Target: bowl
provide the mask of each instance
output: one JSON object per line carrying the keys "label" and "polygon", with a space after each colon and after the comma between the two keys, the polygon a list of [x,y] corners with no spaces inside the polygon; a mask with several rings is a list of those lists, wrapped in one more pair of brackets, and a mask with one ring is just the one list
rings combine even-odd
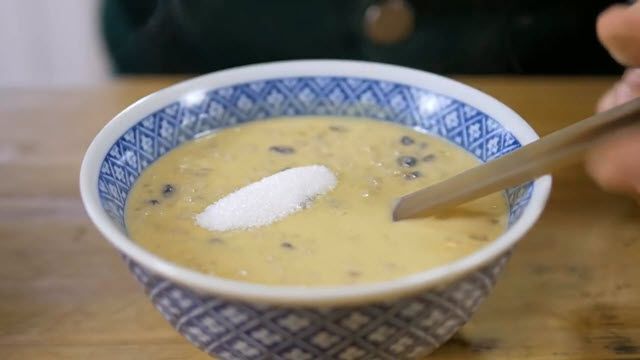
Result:
{"label": "bowl", "polygon": [[80,174],[80,189],[85,208],[94,224],[122,255],[131,272],[142,285],[153,304],[174,328],[200,349],[220,359],[410,359],[423,357],[445,342],[466,323],[490,292],[517,242],[536,221],[543,209],[551,188],[551,177],[546,177],[505,190],[509,211],[508,228],[500,237],[478,251],[446,265],[389,281],[358,285],[323,287],[270,286],[230,280],[200,273],[167,261],[144,249],[128,238],[124,220],[124,208],[128,193],[142,170],[168,151],[204,131],[278,116],[331,115],[374,118],[416,128],[449,141],[484,162],[504,155],[538,138],[529,125],[513,111],[484,93],[452,80],[429,73],[396,66],[357,61],[305,60],[252,65],[213,73],[174,85],[142,98],[121,112],[100,131],[86,152]]}

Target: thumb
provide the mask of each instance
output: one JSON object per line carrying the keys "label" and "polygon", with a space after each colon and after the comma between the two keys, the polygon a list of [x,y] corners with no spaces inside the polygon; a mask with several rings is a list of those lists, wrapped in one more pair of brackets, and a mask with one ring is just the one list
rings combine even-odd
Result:
{"label": "thumb", "polygon": [[604,46],[610,53],[613,58],[623,65],[630,66],[640,66],[640,2],[637,2],[632,5],[626,5],[618,4],[610,7],[599,15],[597,22],[597,33],[600,40]]}

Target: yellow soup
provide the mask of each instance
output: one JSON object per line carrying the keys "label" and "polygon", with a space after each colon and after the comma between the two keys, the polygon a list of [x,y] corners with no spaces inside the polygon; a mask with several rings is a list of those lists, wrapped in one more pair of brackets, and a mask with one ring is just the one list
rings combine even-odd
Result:
{"label": "yellow soup", "polygon": [[[204,273],[257,283],[287,285],[338,285],[386,280],[421,271],[450,262],[483,247],[503,231],[506,223],[506,205],[504,197],[497,193],[438,216],[391,222],[390,208],[394,198],[445,179],[478,164],[471,155],[440,139],[394,124],[371,120],[331,117],[274,118],[225,129],[184,144],[160,158],[143,172],[129,195],[126,212],[127,229],[132,238],[147,249],[168,260]],[[334,173],[338,180],[334,189],[316,199],[306,208],[267,226],[221,232],[207,230],[198,226],[193,218],[211,204],[240,188],[287,168],[314,164],[324,165]]]}

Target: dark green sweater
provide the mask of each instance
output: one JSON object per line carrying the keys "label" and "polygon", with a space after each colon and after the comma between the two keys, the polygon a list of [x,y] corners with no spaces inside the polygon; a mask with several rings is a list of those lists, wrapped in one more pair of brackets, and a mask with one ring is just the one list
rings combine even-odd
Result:
{"label": "dark green sweater", "polygon": [[414,30],[403,40],[387,45],[374,43],[363,30],[364,13],[374,0],[103,0],[103,29],[108,49],[117,73],[202,73],[244,64],[287,59],[316,58],[358,59],[398,64],[446,74],[483,73],[568,74],[620,72],[619,68],[598,42],[595,33],[595,17],[612,1],[576,0],[442,0],[438,1],[420,0],[409,1],[415,18]]}

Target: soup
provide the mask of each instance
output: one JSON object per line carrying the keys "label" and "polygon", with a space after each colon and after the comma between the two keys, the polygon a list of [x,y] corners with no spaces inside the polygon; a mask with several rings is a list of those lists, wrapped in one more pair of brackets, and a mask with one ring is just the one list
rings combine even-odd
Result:
{"label": "soup", "polygon": [[[501,234],[506,226],[506,201],[500,192],[438,215],[393,222],[391,218],[391,203],[397,197],[442,180],[478,164],[474,157],[444,140],[391,123],[365,119],[330,117],[289,118],[252,122],[203,136],[179,146],[157,160],[140,175],[129,195],[126,210],[126,226],[132,239],[148,250],[170,261],[201,272],[226,278],[264,284],[315,286],[338,285],[383,281],[426,270],[456,260],[481,248]],[[332,190],[316,198],[303,209],[265,226],[223,231],[209,230],[198,225],[195,218],[210,205],[240,188],[286,169],[314,164],[323,165],[335,174],[337,182]]]}

